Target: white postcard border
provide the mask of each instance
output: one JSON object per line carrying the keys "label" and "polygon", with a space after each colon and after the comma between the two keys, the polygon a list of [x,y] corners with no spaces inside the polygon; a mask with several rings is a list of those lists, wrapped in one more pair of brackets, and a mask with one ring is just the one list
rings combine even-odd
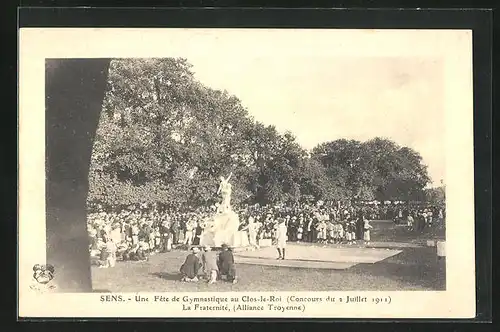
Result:
{"label": "white postcard border", "polygon": [[[274,317],[369,318],[471,318],[475,316],[474,184],[473,169],[472,30],[384,30],[296,29],[184,29],[22,28],[19,33],[19,230],[19,316],[26,317],[241,317]],[[274,40],[302,40],[306,45],[292,50],[305,55],[320,51],[326,56],[420,56],[441,58],[445,60],[446,156],[447,232],[446,236],[447,272],[447,291],[355,292],[279,292],[267,295],[281,296],[285,305],[288,296],[326,297],[364,296],[369,298],[390,297],[391,304],[358,303],[350,305],[304,303],[304,311],[300,313],[267,310],[259,312],[229,312],[211,311],[187,312],[176,302],[146,304],[137,302],[117,303],[100,303],[100,294],[56,294],[34,295],[29,290],[33,264],[45,262],[45,125],[44,116],[45,94],[45,58],[154,57],[188,56],[192,52],[214,52],[211,41],[215,38],[226,38],[226,47],[219,52],[245,52],[245,39],[260,38],[264,41],[259,54],[265,57],[267,50],[265,43]],[[215,296],[224,297],[261,296],[267,293],[218,293],[189,293],[141,294],[145,296],[164,295],[171,298]],[[307,47],[308,39],[325,38],[325,49],[318,50]],[[129,298],[137,294],[122,294]]]}

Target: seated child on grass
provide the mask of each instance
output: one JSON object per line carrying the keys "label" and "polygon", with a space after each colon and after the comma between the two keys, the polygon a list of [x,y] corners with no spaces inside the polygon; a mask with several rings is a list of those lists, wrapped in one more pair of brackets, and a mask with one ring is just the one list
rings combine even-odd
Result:
{"label": "seated child on grass", "polygon": [[217,279],[218,273],[217,256],[216,252],[212,251],[211,247],[209,246],[205,246],[203,256],[202,254],[202,259],[206,276],[209,284],[215,283]]}

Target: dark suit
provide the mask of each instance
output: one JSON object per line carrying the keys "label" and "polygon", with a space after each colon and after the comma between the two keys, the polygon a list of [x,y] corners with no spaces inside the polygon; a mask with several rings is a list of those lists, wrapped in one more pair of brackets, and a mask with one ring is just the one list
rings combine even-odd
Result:
{"label": "dark suit", "polygon": [[232,281],[234,280],[236,276],[236,272],[234,264],[234,257],[232,251],[228,250],[223,250],[219,255],[218,263],[218,267],[221,275],[226,275],[228,281]]}

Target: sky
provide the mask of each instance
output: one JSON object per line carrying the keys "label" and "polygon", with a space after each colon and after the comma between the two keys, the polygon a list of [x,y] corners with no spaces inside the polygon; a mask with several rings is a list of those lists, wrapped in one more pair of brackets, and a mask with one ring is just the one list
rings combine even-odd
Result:
{"label": "sky", "polygon": [[[225,90],[238,97],[254,118],[268,125],[274,125],[282,132],[290,130],[305,148],[311,148],[320,143],[342,138],[364,141],[376,137],[385,137],[419,152],[435,186],[442,180],[448,185],[446,178],[458,172],[456,164],[466,165],[459,152],[472,153],[472,32],[468,30],[409,30],[339,29],[132,29],[115,29],[62,29],[34,32],[30,35],[31,49],[47,50],[40,57],[103,58],[147,58],[184,57],[191,63],[196,76],[201,82],[213,88]],[[43,65],[40,63],[40,74],[43,80]],[[452,166],[445,175],[446,164]]]}
{"label": "sky", "polygon": [[188,58],[197,79],[210,87],[225,90],[237,96],[255,119],[269,125],[275,125],[280,132],[288,130],[293,132],[302,146],[309,149],[323,142],[343,138],[364,141],[376,137],[387,137],[402,146],[410,147],[421,153],[434,185],[438,185],[444,177],[445,164],[444,81],[444,69],[442,59],[433,57],[343,56],[331,56],[319,54],[286,54],[269,52],[265,56],[245,53],[229,57],[195,56]]}

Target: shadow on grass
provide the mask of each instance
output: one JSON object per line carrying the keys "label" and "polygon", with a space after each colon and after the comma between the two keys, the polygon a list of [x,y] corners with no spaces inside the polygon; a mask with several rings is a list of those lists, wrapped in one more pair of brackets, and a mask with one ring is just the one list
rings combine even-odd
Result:
{"label": "shadow on grass", "polygon": [[373,264],[359,264],[349,269],[351,273],[362,274],[369,274],[373,276],[381,276],[393,279],[399,281],[435,290],[446,290],[446,268],[445,260],[438,260],[434,251],[430,248],[409,248],[404,250],[399,254]]}
{"label": "shadow on grass", "polygon": [[158,272],[154,272],[149,274],[152,275],[164,280],[180,281],[181,279],[181,274],[179,273]]}
{"label": "shadow on grass", "polygon": [[425,227],[420,231],[409,231],[406,226],[402,225],[396,226],[394,223],[385,221],[373,221],[372,224],[374,228],[371,233],[373,241],[382,242],[406,242],[411,243],[420,242],[424,242],[429,239],[434,240],[444,240],[446,231],[445,224],[442,223],[436,224],[432,227]]}
{"label": "shadow on grass", "polygon": [[237,273],[240,279],[236,285],[221,282],[211,285],[201,281],[197,283],[182,283],[179,268],[185,260],[186,252],[174,250],[163,254],[153,255],[149,262],[119,262],[114,269],[100,269],[93,267],[93,281],[96,293],[100,289],[105,290],[110,289],[115,292],[160,291],[178,291],[201,292],[218,291],[222,292],[245,291],[348,291],[366,291],[437,290],[445,290],[446,282],[444,263],[437,260],[436,248],[419,247],[417,248],[403,248],[401,253],[373,264],[358,264],[346,270],[335,270],[302,268],[298,267],[277,267],[256,265],[236,264]]}

